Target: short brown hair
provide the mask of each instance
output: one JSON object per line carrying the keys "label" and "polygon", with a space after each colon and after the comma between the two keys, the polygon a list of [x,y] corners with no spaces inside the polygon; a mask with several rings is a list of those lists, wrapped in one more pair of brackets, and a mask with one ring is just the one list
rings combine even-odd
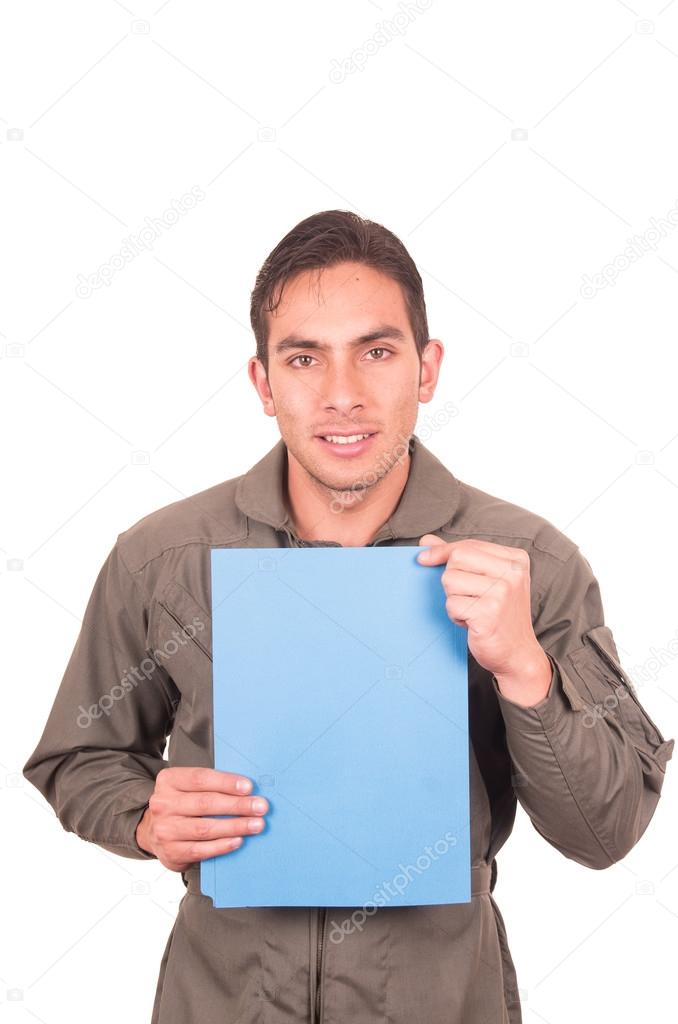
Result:
{"label": "short brown hair", "polygon": [[268,374],[268,343],[269,325],[266,313],[275,311],[280,303],[285,284],[302,271],[323,268],[347,261],[358,262],[376,269],[398,282],[402,287],[420,363],[423,350],[428,342],[428,325],[422,280],[414,262],[400,239],[385,227],[347,210],[327,210],[307,217],[288,232],[270,253],[259,271],[251,296],[250,319],[256,342],[256,354]]}

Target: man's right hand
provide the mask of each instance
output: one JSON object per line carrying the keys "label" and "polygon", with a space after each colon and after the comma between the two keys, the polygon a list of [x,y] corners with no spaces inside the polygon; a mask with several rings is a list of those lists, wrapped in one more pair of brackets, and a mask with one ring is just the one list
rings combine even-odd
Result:
{"label": "man's right hand", "polygon": [[[252,781],[244,776],[205,767],[173,767],[163,769],[158,773],[148,806],[136,829],[136,839],[140,847],[155,856],[169,870],[183,872],[193,863],[234,850],[242,844],[242,836],[252,835],[263,830],[265,823],[263,816],[270,808],[265,798],[243,796],[252,790]],[[210,818],[206,815],[234,815],[228,818]]]}

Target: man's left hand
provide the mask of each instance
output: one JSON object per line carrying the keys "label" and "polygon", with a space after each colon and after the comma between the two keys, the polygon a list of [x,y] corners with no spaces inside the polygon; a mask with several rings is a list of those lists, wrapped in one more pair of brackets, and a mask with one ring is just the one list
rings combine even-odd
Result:
{"label": "man's left hand", "polygon": [[418,561],[423,565],[446,565],[441,579],[446,595],[446,610],[451,622],[468,628],[468,648],[478,664],[496,676],[500,691],[511,700],[526,706],[537,703],[547,695],[552,677],[552,667],[548,657],[536,638],[531,620],[530,559],[526,550],[475,539],[446,542],[434,535],[428,534],[420,538],[419,545],[431,545],[430,551],[418,554]]}

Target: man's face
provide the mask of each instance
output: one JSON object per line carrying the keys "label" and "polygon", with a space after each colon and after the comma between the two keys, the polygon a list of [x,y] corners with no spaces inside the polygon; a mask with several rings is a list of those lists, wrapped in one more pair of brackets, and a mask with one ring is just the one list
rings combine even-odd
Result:
{"label": "man's face", "polygon": [[[391,278],[360,263],[346,262],[323,270],[303,272],[285,285],[282,301],[274,314],[269,314],[268,382],[259,359],[251,359],[249,371],[268,414],[277,417],[280,433],[289,451],[316,482],[333,491],[361,490],[378,482],[407,450],[407,443],[415,427],[419,402],[432,399],[443,349],[438,341],[429,342],[421,368],[401,286]],[[365,441],[347,444],[322,439],[330,435],[354,435],[371,434]]]}

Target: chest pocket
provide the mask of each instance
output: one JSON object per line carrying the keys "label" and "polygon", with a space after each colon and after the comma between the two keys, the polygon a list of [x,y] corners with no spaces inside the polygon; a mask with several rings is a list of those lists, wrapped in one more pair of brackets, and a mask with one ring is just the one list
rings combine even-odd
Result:
{"label": "chest pocket", "polygon": [[213,768],[212,703],[212,625],[211,616],[182,584],[172,579],[167,584],[158,599],[153,612],[153,634],[156,645],[154,653],[156,661],[161,661],[175,688],[174,713],[174,726],[170,740],[170,762],[183,765],[200,765]]}
{"label": "chest pocket", "polygon": [[[172,648],[169,656],[176,652],[171,642],[172,637],[178,643],[191,642],[211,663],[212,659],[211,646],[211,634],[212,628],[211,617],[182,585],[171,579],[163,591],[159,602],[160,610],[165,614],[160,616],[158,626],[159,640]],[[163,629],[163,618],[171,620],[165,621]]]}
{"label": "chest pocket", "polygon": [[174,704],[192,704],[199,693],[203,700],[206,693],[211,697],[212,667],[212,624],[210,615],[183,586],[174,580],[170,580],[162,592],[153,611],[151,634],[154,638],[154,657],[171,679],[176,689],[177,694]]}
{"label": "chest pocket", "polygon": [[625,731],[636,748],[651,756],[663,768],[673,752],[674,740],[666,741],[640,702],[632,680],[621,664],[613,636],[609,626],[601,625],[593,628],[583,635],[584,645],[568,655],[594,706],[585,713],[593,725],[599,719],[611,716]]}

